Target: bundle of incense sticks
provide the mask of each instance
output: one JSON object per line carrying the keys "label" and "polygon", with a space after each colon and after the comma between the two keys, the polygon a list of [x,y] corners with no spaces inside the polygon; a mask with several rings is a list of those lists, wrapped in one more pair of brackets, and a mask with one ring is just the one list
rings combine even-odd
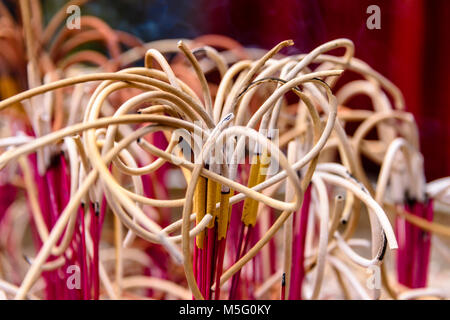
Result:
{"label": "bundle of incense sticks", "polygon": [[[430,257],[431,238],[431,234],[409,222],[400,216],[396,220],[396,232],[399,243],[399,248],[397,254],[397,276],[400,283],[410,288],[423,288],[427,286],[427,281]],[[433,205],[432,200],[426,201],[422,203],[410,198],[401,210],[405,211],[412,215],[428,221],[433,221]]]}
{"label": "bundle of incense sticks", "polygon": [[[416,123],[405,107],[403,96],[396,86],[364,62],[354,57],[354,44],[346,38],[325,43],[308,53],[287,56],[285,48],[295,44],[287,39],[270,50],[247,48],[224,36],[207,35],[194,39],[161,40],[144,44],[132,35],[114,30],[97,17],[81,16],[81,30],[69,30],[63,26],[64,13],[68,5],[83,5],[86,1],[71,1],[43,27],[39,1],[20,0],[17,5],[21,15],[20,24],[0,1],[1,30],[5,30],[0,58],[1,129],[0,140],[0,295],[9,299],[331,299],[392,299],[449,298],[444,283],[434,281],[431,237],[450,237],[450,227],[432,220],[450,208],[450,177],[426,182]],[[349,108],[353,99],[363,94],[371,100],[359,109]],[[84,44],[95,41],[106,49],[101,52],[83,49]],[[441,258],[449,254],[446,246],[440,246]],[[353,81],[342,79],[343,73],[351,73]],[[340,48],[343,55],[329,54]]]}

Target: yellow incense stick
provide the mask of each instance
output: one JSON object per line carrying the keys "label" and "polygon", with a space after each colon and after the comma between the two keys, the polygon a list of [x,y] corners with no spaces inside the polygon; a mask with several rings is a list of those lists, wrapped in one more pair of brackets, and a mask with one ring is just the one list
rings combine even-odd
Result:
{"label": "yellow incense stick", "polygon": [[206,209],[206,213],[211,214],[213,217],[207,227],[207,228],[211,228],[214,227],[216,212],[216,199],[218,184],[214,181],[210,179],[208,179],[207,184],[207,190]]}
{"label": "yellow incense stick", "polygon": [[221,192],[220,200],[220,204],[218,216],[217,218],[218,222],[218,240],[220,240],[226,238],[227,232],[230,216],[230,209],[229,200],[230,198],[233,194],[233,190],[227,190],[229,191]]}
{"label": "yellow incense stick", "polygon": [[[254,226],[256,222],[256,213],[254,212],[257,204],[257,201],[251,198],[245,198],[242,215],[241,221],[247,226],[251,225]],[[261,162],[261,158],[259,154],[255,154],[253,158],[252,164],[250,170],[250,175],[248,183],[248,187],[251,188],[257,184],[258,180]]]}

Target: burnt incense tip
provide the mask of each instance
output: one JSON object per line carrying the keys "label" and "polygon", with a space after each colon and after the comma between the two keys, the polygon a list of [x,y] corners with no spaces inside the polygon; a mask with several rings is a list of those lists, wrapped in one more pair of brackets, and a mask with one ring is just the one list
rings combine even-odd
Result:
{"label": "burnt incense tip", "polygon": [[201,48],[197,48],[193,50],[192,49],[192,54],[194,54],[198,60],[199,59],[206,57],[206,49],[203,47],[199,47]]}
{"label": "burnt incense tip", "polygon": [[342,225],[346,225],[347,223],[347,219],[341,219],[341,223]]}
{"label": "burnt incense tip", "polygon": [[94,211],[96,216],[98,217],[100,212],[100,206],[98,202],[95,202],[94,205]]}
{"label": "burnt incense tip", "polygon": [[286,46],[291,46],[295,44],[293,40],[291,39],[287,39],[289,40],[285,40],[284,43]]}
{"label": "burnt incense tip", "polygon": [[383,231],[383,244],[380,254],[378,258],[379,261],[382,261],[386,252],[387,246],[387,239],[385,234]]}
{"label": "burnt incense tip", "polygon": [[27,256],[28,255],[23,254],[23,257],[26,262],[31,265],[32,263],[31,259]]}
{"label": "burnt incense tip", "polygon": [[406,190],[404,193],[404,202],[407,206],[411,207],[414,206],[417,201],[417,199],[415,197],[411,195],[409,190]]}
{"label": "burnt incense tip", "polygon": [[60,162],[59,152],[58,154],[54,154],[51,158],[50,161],[49,168],[55,168],[59,166]]}

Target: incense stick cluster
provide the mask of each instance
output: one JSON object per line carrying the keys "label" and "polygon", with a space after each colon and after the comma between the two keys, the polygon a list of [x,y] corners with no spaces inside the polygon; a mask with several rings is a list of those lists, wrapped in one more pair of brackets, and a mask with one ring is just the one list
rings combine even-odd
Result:
{"label": "incense stick cluster", "polygon": [[[416,123],[406,110],[400,89],[355,56],[353,42],[342,38],[323,44],[307,54],[285,55],[293,41],[283,41],[269,51],[244,48],[232,39],[211,34],[192,40],[163,40],[144,44],[132,36],[112,29],[96,17],[82,17],[80,31],[58,30],[64,16],[59,12],[44,30],[40,21],[40,8],[29,9],[38,2],[20,0],[23,25],[17,24],[6,8],[0,5],[5,31],[1,39],[15,54],[0,56],[3,68],[0,107],[3,120],[0,157],[1,207],[0,295],[10,299],[321,299],[325,298],[378,299],[447,298],[446,288],[427,287],[431,244],[437,244],[445,257],[450,254],[440,238],[450,237],[450,227],[434,222],[435,204],[448,209],[450,177],[426,183]],[[104,44],[106,53],[75,49],[92,40]],[[360,108],[346,107],[358,96],[367,96],[370,102]],[[342,73],[351,74],[359,80],[342,81]],[[368,216],[369,228],[362,226],[363,217]],[[85,1],[72,1],[68,4],[80,5]],[[22,61],[23,71],[15,59]]]}

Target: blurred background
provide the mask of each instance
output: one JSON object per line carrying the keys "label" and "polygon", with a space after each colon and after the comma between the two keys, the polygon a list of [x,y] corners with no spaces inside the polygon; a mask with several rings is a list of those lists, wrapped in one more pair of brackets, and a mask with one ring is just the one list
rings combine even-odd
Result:
{"label": "blurred background", "polygon": [[[448,124],[450,120],[449,98],[450,87],[448,79],[450,72],[450,0],[422,0],[287,0],[279,1],[257,0],[220,0],[216,1],[200,0],[183,1],[169,0],[91,0],[81,8],[82,15],[93,15],[102,19],[113,28],[130,32],[146,42],[166,38],[192,38],[211,33],[229,36],[246,46],[268,48],[285,39],[294,39],[295,45],[289,53],[308,52],[326,41],[343,37],[351,39],[355,44],[357,57],[365,61],[395,83],[403,92],[408,110],[414,114],[420,128],[422,152],[424,152],[427,181],[450,174],[450,128]],[[366,25],[367,18],[371,15],[365,12],[370,5],[379,5],[381,12],[381,29],[369,30]],[[67,1],[61,0],[42,0],[45,22]],[[354,99],[353,104],[363,104],[364,100]],[[8,6],[17,8],[11,0],[6,0]]]}

